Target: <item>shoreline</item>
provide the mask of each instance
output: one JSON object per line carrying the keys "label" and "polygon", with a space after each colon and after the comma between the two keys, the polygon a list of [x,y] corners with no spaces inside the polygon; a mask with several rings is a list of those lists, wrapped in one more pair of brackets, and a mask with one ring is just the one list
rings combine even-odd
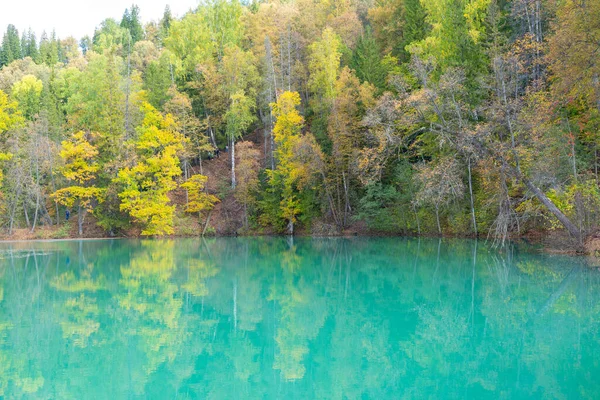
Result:
{"label": "shoreline", "polygon": [[[337,234],[306,234],[301,232],[293,235],[266,233],[238,234],[186,235],[169,235],[158,237],[150,236],[146,237],[133,235],[129,236],[92,236],[86,237],[72,236],[56,238],[33,237],[29,236],[20,238],[0,237],[0,243],[49,242],[83,241],[118,240],[167,240],[203,238],[228,238],[237,237],[241,238],[262,237],[274,237],[284,238],[290,236],[300,238],[392,238],[463,239],[480,240],[484,242],[493,242],[493,240],[486,237],[470,235],[413,235],[406,233],[369,232],[365,233],[354,232]],[[592,256],[600,259],[600,253],[597,249],[599,239],[593,240],[583,246],[574,246],[572,242],[562,231],[542,234],[539,232],[507,238],[507,242],[516,243],[523,242],[533,247],[537,247],[540,252],[559,255],[580,256]]]}

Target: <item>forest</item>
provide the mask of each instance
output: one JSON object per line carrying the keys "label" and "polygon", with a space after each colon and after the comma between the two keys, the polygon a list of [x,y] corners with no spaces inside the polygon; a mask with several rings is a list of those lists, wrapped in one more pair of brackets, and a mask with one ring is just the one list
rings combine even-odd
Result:
{"label": "forest", "polygon": [[167,7],[161,20],[142,24],[143,9],[133,5],[126,9],[121,20],[104,19],[91,38],[59,38],[53,33],[20,32],[9,24],[0,47],[0,222],[5,236],[27,233],[37,237],[232,234],[383,234],[484,236],[499,242],[531,232],[562,231],[580,242],[595,232],[600,215],[598,160],[600,121],[600,0],[579,1],[567,0],[269,0],[263,1],[207,0],[178,20]]}

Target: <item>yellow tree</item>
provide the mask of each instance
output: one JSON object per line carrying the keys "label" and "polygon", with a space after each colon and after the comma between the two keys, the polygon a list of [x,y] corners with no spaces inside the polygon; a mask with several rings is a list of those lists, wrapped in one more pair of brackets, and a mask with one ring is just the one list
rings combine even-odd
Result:
{"label": "yellow tree", "polygon": [[137,155],[137,163],[132,167],[127,167],[120,171],[115,181],[121,184],[123,188],[119,195],[121,202],[120,209],[129,213],[133,220],[142,225],[142,235],[150,236],[155,235],[174,234],[173,217],[176,206],[170,205],[168,193],[178,186],[173,179],[181,174],[179,163],[178,152],[183,150],[186,139],[177,131],[177,125],[173,117],[169,114],[164,116],[146,101],[141,107],[145,117],[138,131],[139,136],[134,143]]}
{"label": "yellow tree", "polygon": [[299,114],[296,108],[301,102],[298,92],[286,92],[281,95],[276,103],[272,103],[273,115],[277,119],[273,130],[276,147],[276,158],[278,163],[275,170],[268,171],[271,187],[281,189],[280,210],[279,215],[288,222],[288,232],[292,234],[297,215],[301,212],[298,198],[295,192],[295,185],[296,177],[293,173],[293,150],[296,143],[298,142],[304,122],[304,118]]}
{"label": "yellow tree", "polygon": [[269,177],[270,189],[280,204],[276,213],[277,217],[286,221],[288,234],[293,234],[295,224],[299,215],[307,212],[307,204],[301,200],[302,191],[311,185],[311,177],[317,174],[323,175],[322,155],[316,142],[311,134],[302,135],[302,129],[304,125],[304,119],[299,113],[296,107],[300,104],[300,95],[296,92],[284,92],[279,97],[277,103],[271,104],[276,121],[273,131],[277,150],[275,154],[278,163],[276,169],[267,171]]}
{"label": "yellow tree", "polygon": [[185,182],[180,186],[188,191],[188,202],[186,206],[186,212],[193,213],[198,213],[199,219],[202,212],[211,210],[219,200],[217,197],[206,192],[205,188],[208,177],[200,174],[193,175]]}
{"label": "yellow tree", "polygon": [[69,140],[62,142],[62,148],[60,155],[65,164],[61,171],[63,175],[71,185],[56,191],[52,195],[56,202],[70,208],[76,206],[78,210],[78,232],[80,236],[83,234],[83,225],[85,213],[93,210],[94,201],[101,202],[102,200],[103,189],[97,187],[93,185],[99,167],[96,161],[98,151],[95,146],[88,141],[84,132],[80,131],[73,134]]}
{"label": "yellow tree", "polygon": [[[19,111],[17,102],[9,100],[8,96],[0,89],[0,146],[4,143],[4,139],[2,135],[14,127],[17,126],[23,122],[23,118]],[[0,187],[2,190],[3,175],[2,162],[10,160],[12,158],[12,154],[7,152],[2,152],[2,147],[0,147]],[[2,199],[2,193],[0,190],[0,202]],[[0,211],[2,211],[1,207]]]}
{"label": "yellow tree", "polygon": [[[0,135],[5,133],[14,127],[17,126],[23,122],[23,118],[18,109],[18,103],[15,101],[10,101],[7,95],[0,89]],[[4,153],[0,152],[0,161],[4,161],[8,160],[12,157],[10,153]],[[2,181],[2,170],[0,170],[0,188]],[[0,141],[3,142],[4,138],[0,136]]]}

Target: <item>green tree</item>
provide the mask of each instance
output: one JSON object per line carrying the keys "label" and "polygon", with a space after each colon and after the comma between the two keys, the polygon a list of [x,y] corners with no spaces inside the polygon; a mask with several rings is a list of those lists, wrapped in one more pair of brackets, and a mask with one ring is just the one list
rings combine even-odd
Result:
{"label": "green tree", "polygon": [[41,80],[32,75],[26,75],[19,81],[15,83],[12,89],[12,96],[18,103],[23,115],[26,119],[31,120],[38,114],[41,106],[41,96],[43,88],[43,84]]}
{"label": "green tree", "polygon": [[110,18],[103,21],[100,25],[100,27],[95,30],[92,40],[93,46],[93,50],[100,53],[107,49],[116,49],[121,48],[124,46],[128,46],[130,34],[128,30],[122,27],[113,19]]}
{"label": "green tree", "polygon": [[236,176],[235,171],[236,167],[235,162],[235,142],[245,133],[255,120],[253,112],[254,106],[254,101],[243,92],[239,92],[231,95],[231,104],[225,116],[226,122],[226,131],[229,141],[229,145],[231,161],[231,185],[235,190],[236,184]]}
{"label": "green tree", "polygon": [[40,55],[39,56],[40,61],[50,66],[54,66],[60,61],[62,61],[60,51],[61,51],[60,44],[58,40],[54,31],[51,34],[50,39],[45,31],[43,32],[40,40],[39,51]]}
{"label": "green tree", "polygon": [[101,160],[108,162],[114,162],[118,157],[120,148],[117,144],[123,141],[125,120],[124,109],[125,96],[120,87],[121,79],[120,72],[123,66],[122,59],[112,54],[98,54],[94,52],[89,55],[87,68],[82,72],[75,70],[66,70],[64,79],[69,80],[66,95],[68,99],[65,109],[67,113],[68,125],[71,129],[97,132],[101,133],[98,144]]}
{"label": "green tree", "polygon": [[382,48],[382,52],[398,58],[401,62],[405,62],[409,60],[410,54],[407,48],[410,44],[418,42],[424,39],[429,31],[430,26],[426,21],[427,13],[421,0],[385,0],[378,3],[373,7],[368,10],[369,20],[373,29],[375,38]]}
{"label": "green tree", "polygon": [[131,6],[131,9],[126,9],[121,20],[120,27],[128,30],[131,37],[131,46],[144,38],[144,32],[143,28],[141,24],[140,15],[140,8],[135,4]]}
{"label": "green tree", "polygon": [[376,87],[380,90],[386,89],[387,83],[387,77],[389,68],[381,57],[381,52],[370,27],[369,26],[360,38],[352,55],[350,66],[356,73],[357,77],[362,81],[367,81]]}
{"label": "green tree", "polygon": [[485,71],[487,65],[487,61],[483,47],[486,35],[486,17],[490,0],[478,0],[467,2],[455,0],[425,0],[421,2],[427,12],[426,21],[431,25],[432,29],[424,39],[409,46],[410,52],[424,58],[433,57],[439,74],[444,73],[448,67],[461,67],[466,71],[467,77],[471,80],[475,79],[477,75]]}
{"label": "green tree", "polygon": [[311,91],[317,95],[315,103],[315,109],[320,109],[324,108],[327,112],[336,95],[335,85],[339,74],[341,55],[340,48],[341,44],[339,38],[332,29],[326,28],[323,32],[320,40],[314,43],[310,47],[310,57],[309,64],[310,78],[308,83]]}
{"label": "green tree", "polygon": [[35,62],[39,62],[39,53],[37,41],[35,34],[30,27],[27,33],[23,32],[22,47],[22,52],[24,57],[31,57]]}
{"label": "green tree", "polygon": [[9,24],[5,33],[3,37],[0,56],[0,65],[8,65],[15,60],[22,58],[23,55],[21,47],[21,43],[18,31],[14,25]]}

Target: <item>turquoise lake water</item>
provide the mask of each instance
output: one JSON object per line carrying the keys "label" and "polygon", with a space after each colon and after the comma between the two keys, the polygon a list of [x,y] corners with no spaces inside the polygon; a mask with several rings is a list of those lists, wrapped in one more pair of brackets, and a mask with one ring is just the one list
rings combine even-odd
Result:
{"label": "turquoise lake water", "polygon": [[538,254],[521,245],[502,251],[472,240],[385,238],[320,239],[254,238],[147,240],[117,240],[0,243],[0,399],[476,399],[600,399],[600,273],[582,258]]}

